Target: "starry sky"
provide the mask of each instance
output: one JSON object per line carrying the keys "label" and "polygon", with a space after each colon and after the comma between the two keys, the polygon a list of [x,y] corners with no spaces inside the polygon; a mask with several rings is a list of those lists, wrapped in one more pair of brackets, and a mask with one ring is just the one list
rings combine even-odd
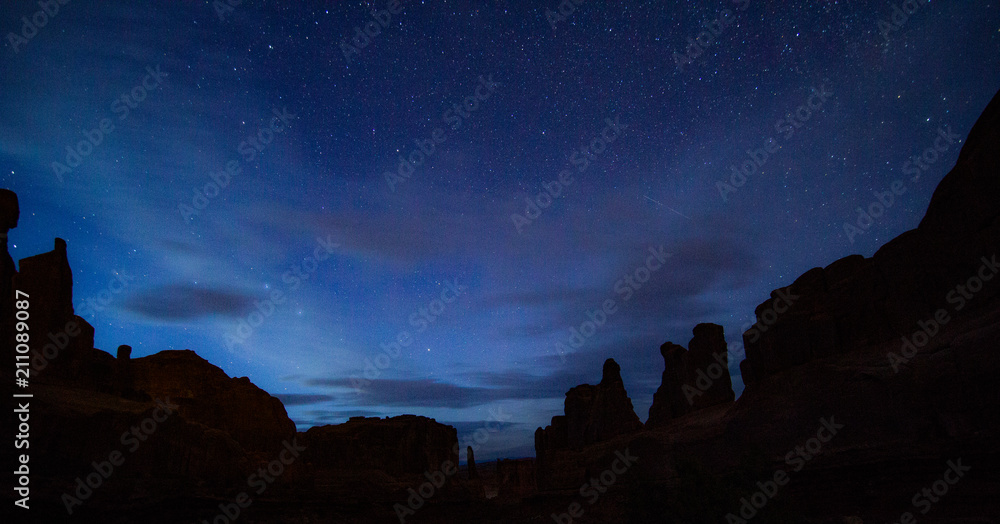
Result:
{"label": "starry sky", "polygon": [[[245,376],[282,400],[299,428],[344,421],[351,416],[426,415],[458,428],[461,441],[493,419],[505,424],[476,450],[478,458],[533,456],[532,432],[562,410],[564,394],[573,385],[599,382],[603,360],[616,358],[637,413],[644,421],[664,366],[657,347],[667,340],[686,345],[697,322],[719,323],[734,344],[768,294],[807,270],[856,252],[869,257],[882,244],[919,223],[935,186],[953,165],[965,136],[1000,84],[1000,6],[997,1],[921,3],[908,15],[901,2],[765,2],[756,0],[677,2],[440,1],[310,2],[73,2],[42,16],[38,2],[9,1],[0,15],[0,185],[18,192],[22,216],[9,244],[14,260],[51,250],[54,236],[67,239],[77,312],[96,327],[96,346],[108,351],[130,343],[135,358],[167,349],[192,349],[233,376]],[[844,232],[894,181],[906,189],[864,230]],[[599,326],[585,325],[609,300],[614,304]],[[729,363],[737,394],[743,389],[736,358]]]}

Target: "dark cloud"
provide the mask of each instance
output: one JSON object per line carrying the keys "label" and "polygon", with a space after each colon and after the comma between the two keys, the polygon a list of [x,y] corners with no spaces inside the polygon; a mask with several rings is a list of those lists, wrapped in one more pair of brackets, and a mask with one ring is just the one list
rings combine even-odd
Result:
{"label": "dark cloud", "polygon": [[[501,400],[514,399],[536,399],[562,396],[563,392],[557,392],[553,388],[539,387],[499,387],[495,388],[462,386],[430,379],[413,380],[391,379],[375,379],[353,393],[353,403],[360,406],[464,408],[482,405]],[[343,388],[353,387],[352,379],[314,379],[306,382],[310,385]],[[540,386],[545,383],[539,380]]]}
{"label": "dark cloud", "polygon": [[313,410],[306,412],[319,420],[328,421],[335,421],[340,420],[345,421],[353,417],[381,417],[385,414],[377,411],[361,410]]}
{"label": "dark cloud", "polygon": [[333,410],[314,409],[301,412],[300,415],[309,418],[300,418],[292,415],[293,420],[297,426],[308,427],[345,423],[350,418],[359,416],[366,417],[381,417],[385,415],[381,412],[365,410]]}
{"label": "dark cloud", "polygon": [[315,394],[275,394],[274,396],[280,400],[285,406],[306,405],[329,401],[333,400],[334,397],[329,395]]}
{"label": "dark cloud", "polygon": [[[469,373],[464,375],[469,381],[480,385],[498,390],[513,392],[534,391],[538,394],[534,396],[525,396],[513,395],[507,398],[562,398],[570,387],[586,382],[594,378],[574,367],[554,365],[548,368],[541,367],[537,369],[550,369],[554,371],[550,374],[545,376],[532,375],[518,370],[511,370],[499,372],[481,372]],[[598,367],[598,382],[600,372]]]}
{"label": "dark cloud", "polygon": [[187,284],[173,284],[157,288],[144,290],[128,297],[125,302],[125,309],[147,317],[165,320],[186,320],[211,315],[219,315],[235,317],[241,316],[252,310],[255,297],[234,289],[212,288],[202,288]]}
{"label": "dark cloud", "polygon": [[[691,238],[660,244],[655,242],[634,246],[616,256],[616,269],[605,273],[604,282],[593,278],[590,286],[570,287],[561,284],[547,285],[532,282],[530,287],[503,291],[484,297],[478,304],[485,309],[540,306],[558,307],[576,310],[582,307],[599,306],[606,298],[612,298],[623,303],[615,289],[617,283],[643,266],[651,253],[649,249],[658,249],[660,245],[669,256],[661,268],[651,273],[650,279],[628,300],[633,302],[641,298],[650,305],[665,307],[697,297],[714,286],[722,284],[745,285],[758,268],[760,259],[745,243],[729,237],[711,239]],[[529,332],[539,332],[541,328],[533,325]],[[605,253],[595,253],[594,257],[607,255]]]}

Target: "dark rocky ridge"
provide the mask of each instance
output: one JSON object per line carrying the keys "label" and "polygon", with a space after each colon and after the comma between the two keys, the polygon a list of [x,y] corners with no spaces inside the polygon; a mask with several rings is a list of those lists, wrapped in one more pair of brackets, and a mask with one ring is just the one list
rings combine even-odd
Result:
{"label": "dark rocky ridge", "polygon": [[[118,346],[117,358],[93,346],[94,329],[73,311],[73,282],[66,242],[56,238],[54,251],[22,259],[18,272],[7,250],[6,232],[17,225],[18,203],[14,192],[0,191],[0,228],[4,233],[4,252],[0,259],[1,286],[11,298],[15,287],[31,297],[31,445],[33,522],[55,522],[68,519],[63,494],[74,494],[76,480],[94,472],[92,463],[107,460],[112,451],[122,452],[126,462],[81,505],[71,504],[74,521],[131,522],[140,515],[145,522],[178,522],[210,517],[220,510],[207,502],[232,497],[248,488],[248,477],[278,458],[287,444],[303,445],[309,450],[300,461],[289,465],[268,493],[280,495],[295,491],[345,501],[378,498],[391,501],[428,471],[438,470],[446,459],[458,463],[456,430],[421,416],[352,420],[344,425],[313,428],[305,434],[297,433],[281,402],[243,377],[233,378],[192,351],[165,351],[133,360],[130,345]],[[3,300],[3,339],[13,341],[14,300]],[[179,498],[191,501],[192,507],[171,507],[150,517],[149,509]],[[11,446],[5,446],[0,455],[13,472],[16,457]],[[329,476],[350,477],[352,482],[324,483]],[[4,415],[5,427],[17,427],[9,411]],[[11,394],[13,380],[4,380],[4,390]],[[139,426],[142,438],[125,435]],[[13,359],[13,346],[4,342],[8,358]],[[11,506],[11,492],[4,497]]]}
{"label": "dark rocky ridge", "polygon": [[[869,259],[856,254],[836,261],[824,268],[815,268],[803,274],[789,286],[772,292],[771,298],[756,308],[757,323],[743,335],[747,359],[740,365],[744,381],[748,385],[781,371],[816,359],[895,341],[918,330],[917,322],[932,317],[935,311],[948,305],[946,297],[951,289],[969,279],[982,263],[981,257],[997,256],[997,240],[1000,236],[1000,158],[997,153],[1000,142],[1000,101],[994,98],[971,131],[955,166],[944,178],[934,192],[925,216],[916,229],[908,231],[885,244]],[[979,309],[1000,293],[998,286],[986,286],[969,305]],[[783,310],[782,295],[796,297],[788,310],[765,319],[765,312]]]}
{"label": "dark rocky ridge", "polygon": [[[539,489],[552,494],[572,491],[606,465],[615,450],[628,449],[641,458],[636,469],[617,485],[622,493],[657,493],[663,497],[633,499],[620,507],[645,516],[636,521],[683,521],[717,513],[721,522],[726,511],[739,511],[739,498],[779,468],[792,471],[786,458],[832,419],[844,427],[810,459],[773,504],[787,512],[773,522],[842,522],[897,521],[917,491],[940,475],[947,461],[961,456],[977,473],[962,479],[963,493],[949,492],[950,499],[934,505],[934,518],[941,522],[996,522],[986,517],[1000,514],[994,495],[1000,487],[1000,391],[995,386],[1000,367],[1000,275],[982,278],[982,287],[958,309],[958,301],[948,302],[949,293],[975,276],[993,271],[1000,246],[1000,93],[974,127],[954,169],[941,182],[919,227],[887,243],[870,258],[854,255],[808,271],[756,308],[757,323],[743,335],[747,356],[741,367],[747,387],[736,403],[721,403],[675,417],[688,409],[685,398],[676,394],[686,368],[681,347],[668,343],[661,350],[667,367],[645,430],[578,449],[563,448],[542,454],[537,462]],[[949,316],[915,345],[915,354],[904,353],[903,336],[911,339],[941,309]],[[697,513],[683,513],[702,504]],[[686,500],[671,499],[684,492]],[[731,485],[719,481],[736,477]]]}

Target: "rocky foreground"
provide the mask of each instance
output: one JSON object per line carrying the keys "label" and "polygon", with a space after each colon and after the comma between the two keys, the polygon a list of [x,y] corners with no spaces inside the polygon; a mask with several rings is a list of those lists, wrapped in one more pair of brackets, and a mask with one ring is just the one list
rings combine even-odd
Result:
{"label": "rocky foreground", "polygon": [[[668,342],[660,348],[665,368],[646,425],[636,415],[616,362],[606,361],[599,384],[574,386],[566,395],[565,413],[535,433],[536,457],[460,468],[456,429],[423,417],[359,418],[298,433],[280,401],[243,378],[233,378],[192,351],[166,351],[133,360],[129,346],[121,346],[114,355],[93,347],[94,329],[72,310],[72,272],[64,240],[56,239],[53,251],[13,263],[6,249],[6,232],[18,226],[17,195],[0,190],[0,229],[5,241],[0,261],[0,294],[12,298],[15,287],[32,294],[32,331],[51,335],[31,348],[30,450],[31,510],[14,513],[23,522],[498,522],[858,523],[865,522],[998,522],[1000,485],[1000,276],[1000,96],[996,97],[973,128],[953,170],[940,182],[920,226],[885,244],[871,259],[853,255],[807,272],[756,308],[757,323],[743,334],[745,357],[740,366],[747,389],[736,402],[727,371],[730,353],[721,326],[700,323],[687,347]],[[0,333],[5,341],[15,341],[14,300],[0,302]],[[11,445],[0,450],[9,472],[21,467]],[[14,378],[6,365],[3,386],[12,399]],[[19,427],[14,409],[5,411],[5,428]],[[6,490],[8,509],[23,496]]]}

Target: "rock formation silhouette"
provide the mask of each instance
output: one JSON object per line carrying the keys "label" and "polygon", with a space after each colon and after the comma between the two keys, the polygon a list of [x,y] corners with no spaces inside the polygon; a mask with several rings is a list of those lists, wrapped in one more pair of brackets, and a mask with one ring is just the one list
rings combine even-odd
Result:
{"label": "rock formation silhouette", "polygon": [[[553,456],[564,450],[579,450],[593,444],[607,441],[619,436],[633,434],[643,429],[643,425],[636,414],[620,374],[620,366],[612,359],[607,359],[603,367],[602,379],[598,385],[583,384],[572,388],[567,392],[564,407],[565,415],[552,417],[551,425],[544,428],[538,428],[535,433],[536,460],[540,471],[548,471],[547,464]],[[539,473],[539,483],[549,482]]]}
{"label": "rock formation silhouette", "polygon": [[392,476],[421,475],[428,471],[439,471],[445,461],[451,461],[457,469],[459,456],[457,431],[454,427],[441,424],[429,418],[415,415],[403,415],[389,418],[367,417],[352,417],[343,424],[312,427],[302,434],[302,439],[311,449],[307,460],[315,470],[335,473],[347,470],[377,470]]}
{"label": "rock formation silhouette", "polygon": [[[751,463],[760,463],[750,478],[761,478],[800,459],[790,489],[799,503],[785,506],[802,515],[838,517],[838,521],[857,521],[858,514],[884,519],[899,517],[885,512],[879,502],[887,493],[905,502],[914,491],[900,488],[939,475],[945,457],[961,456],[980,467],[981,482],[964,477],[966,489],[989,492],[998,470],[995,443],[1000,433],[1000,390],[993,386],[1000,369],[1000,188],[1000,98],[998,92],[972,130],[957,163],[937,187],[920,226],[888,242],[869,259],[855,254],[803,273],[788,286],[776,290],[755,311],[757,322],[743,334],[746,356],[740,367],[747,387],[737,402],[727,402],[727,389],[686,400],[683,387],[706,361],[692,367],[692,354],[708,355],[707,346],[725,350],[721,328],[698,326],[689,350],[668,342],[660,348],[666,367],[645,428],[655,428],[574,449],[558,439],[568,435],[566,417],[554,417],[552,425],[536,431],[536,472],[540,493],[558,493],[580,486],[606,466],[610,451],[627,448],[641,458],[633,474],[645,486],[658,486],[667,497],[687,481],[686,500],[671,504],[641,496],[629,500],[648,515],[663,515],[665,507],[687,506],[704,494],[702,511],[739,510],[738,496],[716,501],[701,489],[708,475],[714,483]],[[996,502],[972,495],[961,502],[969,510],[935,510],[963,516],[996,514]],[[807,459],[796,451],[810,437],[839,426],[839,432]],[[730,486],[736,492],[752,489],[752,480]],[[804,518],[784,518],[777,521],[802,522]]]}
{"label": "rock formation silhouette", "polygon": [[132,350],[131,346],[121,344],[118,348],[116,358],[114,364],[113,389],[115,393],[127,398],[132,398],[138,400],[151,400],[135,390],[135,386],[131,360],[131,354]]}
{"label": "rock formation silhouette", "polygon": [[468,476],[469,480],[477,480],[479,477],[476,467],[474,452],[473,448],[471,446],[467,446],[467,460]]}
{"label": "rock formation silhouette", "polygon": [[[8,247],[8,232],[17,227],[19,219],[19,206],[17,196],[14,192],[6,189],[0,189],[0,235],[3,241],[3,252],[0,256],[0,297],[0,316],[0,336],[5,348],[14,341],[14,320],[15,304],[13,282],[16,269]],[[4,357],[13,359],[13,354],[5,353]],[[5,380],[5,384],[10,384],[11,380]],[[3,376],[7,376],[6,371]]]}
{"label": "rock formation silhouette", "polygon": [[728,368],[728,351],[722,326],[705,323],[696,326],[693,330],[694,337],[689,343],[690,350],[668,341],[660,347],[665,366],[660,386],[654,396],[646,426],[657,427],[693,411],[733,401],[735,397]]}
{"label": "rock formation silhouette", "polygon": [[[954,167],[943,179],[934,192],[925,215],[917,228],[906,232],[885,244],[870,258],[854,255],[842,258],[823,268],[815,268],[803,274],[789,286],[772,292],[771,297],[756,308],[756,322],[743,336],[747,359],[740,364],[744,382],[749,385],[784,370],[824,357],[863,349],[896,340],[919,329],[917,323],[933,316],[938,309],[951,307],[947,298],[951,290],[969,280],[982,264],[981,258],[995,256],[1000,230],[998,224],[1000,193],[1000,158],[996,153],[1000,139],[1000,100],[994,98],[971,130]],[[997,286],[985,286],[975,300],[967,299],[970,307],[978,308],[1000,292]]]}
{"label": "rock formation silhouette", "polygon": [[[400,482],[413,483],[449,459],[458,467],[458,443],[455,429],[420,416],[353,420],[338,429],[313,428],[310,434],[299,434],[280,401],[243,378],[233,378],[192,351],[171,350],[133,359],[131,345],[120,345],[115,356],[93,347],[94,329],[73,311],[73,278],[66,241],[56,238],[53,251],[21,259],[16,268],[7,248],[7,232],[18,225],[19,207],[15,193],[0,189],[0,229],[3,233],[4,251],[0,259],[0,286],[11,299],[15,287],[30,296],[31,356],[32,505],[43,508],[33,515],[48,523],[67,517],[61,496],[111,451],[123,452],[127,463],[87,504],[71,507],[81,520],[122,521],[118,510],[140,506],[153,507],[170,498],[225,498],[246,489],[248,477],[274,461],[291,443],[319,442],[302,461],[287,467],[279,487],[269,487],[269,495],[285,493],[293,487],[345,500],[378,497],[389,499]],[[4,339],[13,340],[13,300],[2,300]],[[356,479],[367,474],[365,482],[340,482],[333,491],[321,480],[332,475]],[[13,465],[12,446],[0,450],[0,458]],[[210,516],[217,508],[206,514],[195,513],[175,519],[187,521]],[[10,410],[4,416],[5,426],[16,427]],[[6,380],[4,390],[9,391],[14,380]]]}
{"label": "rock formation silhouette", "polygon": [[[93,349],[94,329],[86,320],[74,314],[73,303],[73,279],[65,240],[56,237],[53,251],[21,259],[13,278],[13,287],[30,295],[31,330],[34,342],[32,346],[32,373],[34,381],[60,378],[69,381],[81,380],[90,381],[94,379],[88,366],[94,363],[87,358]],[[108,388],[109,384],[105,382],[102,387]]]}
{"label": "rock formation silhouette", "polygon": [[539,428],[536,432],[536,454],[540,443],[542,449],[578,448],[594,443],[601,442],[622,434],[634,433],[643,427],[626,392],[620,373],[620,366],[612,359],[608,359],[604,364],[601,382],[597,385],[583,384],[570,389],[566,394],[565,405],[565,415],[553,417],[551,425],[543,429]]}

